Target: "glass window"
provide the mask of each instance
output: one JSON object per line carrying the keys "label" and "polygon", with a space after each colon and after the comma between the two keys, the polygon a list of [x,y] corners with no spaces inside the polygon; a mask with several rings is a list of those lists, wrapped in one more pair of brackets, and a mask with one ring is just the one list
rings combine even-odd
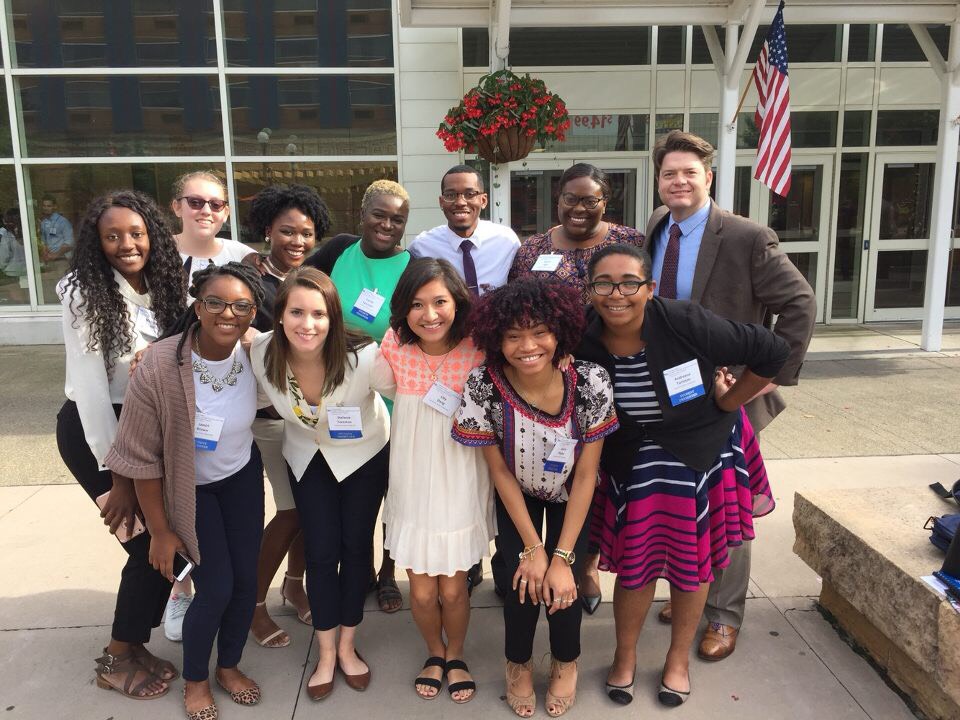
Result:
{"label": "glass window", "polygon": [[877,25],[850,25],[849,31],[848,48],[848,62],[874,62],[876,55],[876,43]]}
{"label": "glass window", "polygon": [[462,61],[464,67],[489,67],[489,33],[487,28],[462,28]]}
{"label": "glass window", "polygon": [[314,187],[325,201],[330,211],[331,221],[330,236],[340,233],[359,234],[360,204],[364,192],[371,182],[380,179],[397,180],[397,166],[395,162],[329,162],[319,163],[299,162],[295,160],[289,163],[234,163],[234,174],[238,204],[237,211],[242,241],[250,243],[260,243],[263,239],[249,229],[248,220],[251,202],[256,193],[271,184],[300,184]]}
{"label": "glass window", "polygon": [[0,156],[5,157],[12,157],[12,143],[6,92],[6,85],[0,79]]}
{"label": "glass window", "polygon": [[365,0],[361,3],[351,0],[303,0],[296,2],[251,2],[247,0],[223,0],[223,10],[226,54],[228,65],[235,66],[389,67],[393,65],[393,42],[390,0]]}
{"label": "glass window", "polygon": [[748,112],[742,112],[738,115],[737,130],[737,149],[757,149],[759,141],[759,132],[754,119],[755,114],[752,110]]}
{"label": "glass window", "polygon": [[21,213],[18,203],[14,169],[13,165],[1,165],[0,170],[0,307],[29,304],[28,278],[26,264],[26,252],[22,228]]}
{"label": "glass window", "polygon": [[657,60],[658,64],[685,64],[685,50],[686,30],[685,26],[659,26],[658,31],[658,39]]}
{"label": "glass window", "polygon": [[791,171],[791,186],[786,199],[771,192],[769,196],[769,217],[768,224],[777,234],[782,243],[809,241],[819,241],[820,203],[823,187],[823,166],[793,164]]}
{"label": "glass window", "polygon": [[946,298],[946,306],[960,306],[960,249],[955,249],[951,251],[949,258]]}
{"label": "glass window", "polygon": [[[63,259],[41,262],[42,246],[56,242],[40,232],[40,224],[43,218],[43,197],[48,196],[54,200],[53,210],[62,216],[61,227],[74,234],[89,202],[104,192],[120,187],[140,190],[155,198],[163,208],[169,205],[171,184],[181,174],[202,169],[224,170],[223,165],[205,166],[183,163],[141,164],[121,163],[117,164],[36,165],[25,167],[26,190],[29,207],[27,217],[35,239],[34,247],[27,251],[33,253],[35,268],[39,269],[38,286],[40,304],[57,304],[58,300],[55,292],[56,284],[68,269],[69,260]],[[0,191],[0,203],[3,197]]]}
{"label": "glass window", "polygon": [[938,141],[939,110],[879,110],[877,116],[877,122],[876,145],[881,146],[912,146],[916,145],[935,146]]}
{"label": "glass window", "polygon": [[[887,24],[883,26],[882,57],[883,62],[905,61],[926,62],[927,59],[909,26],[904,24]],[[945,25],[931,25],[926,26],[943,59],[947,57],[949,40],[949,27]]]}
{"label": "glass window", "polygon": [[[481,173],[485,187],[489,193],[491,186],[491,162],[479,157],[470,158],[465,160],[465,164],[475,168]],[[480,218],[486,220],[491,220],[491,207],[489,203],[480,211]]]}
{"label": "glass window", "polygon": [[812,148],[835,147],[836,143],[838,116],[837,111],[811,111],[809,112],[796,112],[791,114],[791,125],[792,147],[797,148]]}
{"label": "glass window", "polygon": [[[691,44],[692,57],[691,62],[694,64],[713,64],[701,25],[693,25],[692,46]],[[714,26],[722,49],[725,49],[725,31],[723,27],[719,26]]]}
{"label": "glass window", "polygon": [[[733,212],[744,217],[749,217],[750,213],[750,194],[752,186],[752,167],[748,166],[738,166],[735,171],[735,179]],[[715,197],[715,192],[716,182],[714,182],[711,188],[711,197]]]}
{"label": "glass window", "polygon": [[649,119],[648,115],[581,114],[570,112],[571,125],[564,142],[546,141],[545,150],[551,152],[631,151],[641,151],[646,149]]}
{"label": "glass window", "polygon": [[655,136],[654,140],[655,142],[673,130],[683,130],[683,125],[684,117],[682,113],[672,113],[668,114],[656,114]]}
{"label": "glass window", "polygon": [[818,254],[815,252],[806,252],[802,253],[792,252],[787,252],[787,257],[791,260],[813,289],[816,294],[817,290],[817,272]]}
{"label": "glass window", "polygon": [[884,168],[880,214],[879,239],[929,239],[930,229],[930,217],[933,193],[934,163],[906,163],[887,163]]}
{"label": "glass window", "polygon": [[173,155],[224,155],[223,135],[217,79],[213,76],[104,76],[89,75],[81,77],[17,77],[24,128],[24,155],[30,157]]}
{"label": "glass window", "polygon": [[[788,51],[788,64],[822,62],[837,62],[841,61],[842,39],[842,25],[808,25],[788,24],[786,28]],[[757,29],[751,48],[747,56],[747,63],[755,63],[769,31],[769,25],[760,25]]]}
{"label": "glass window", "polygon": [[715,147],[718,145],[718,132],[719,116],[717,112],[712,112],[708,113],[691,113],[689,117],[689,131],[708,141]]}
{"label": "glass window", "polygon": [[927,250],[915,250],[913,251],[884,251],[878,252],[874,301],[874,308],[914,308],[923,306],[927,255]]}
{"label": "glass window", "polygon": [[846,147],[869,146],[871,135],[871,111],[867,110],[853,110],[844,112],[844,125],[842,146]]}
{"label": "glass window", "polygon": [[160,3],[147,0],[129,0],[125,2],[78,2],[74,0],[38,2],[34,0],[12,0],[8,5],[14,42],[14,65],[21,67],[55,68],[66,67],[208,66],[216,64],[212,0],[172,0]]}
{"label": "glass window", "polygon": [[869,183],[868,172],[869,154],[857,154],[843,154],[841,158],[834,263],[833,290],[831,317],[836,318],[857,318],[867,187]]}
{"label": "glass window", "polygon": [[230,76],[229,85],[234,152],[239,155],[392,155],[397,153],[394,81],[392,75],[319,76]]}
{"label": "glass window", "polygon": [[[650,65],[650,27],[625,27],[549,28],[511,27],[509,64],[514,67],[535,66]],[[465,28],[463,32],[463,65],[469,67],[489,65],[488,30],[483,28]]]}

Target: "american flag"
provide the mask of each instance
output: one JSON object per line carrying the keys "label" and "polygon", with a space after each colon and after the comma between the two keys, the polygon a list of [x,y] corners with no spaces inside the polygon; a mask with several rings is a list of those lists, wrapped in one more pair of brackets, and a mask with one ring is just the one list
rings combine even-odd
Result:
{"label": "american flag", "polygon": [[758,150],[753,176],[780,196],[785,198],[791,186],[791,131],[787,51],[785,27],[783,18],[784,2],[781,0],[753,72],[753,78],[759,97],[755,115],[755,122],[760,131]]}

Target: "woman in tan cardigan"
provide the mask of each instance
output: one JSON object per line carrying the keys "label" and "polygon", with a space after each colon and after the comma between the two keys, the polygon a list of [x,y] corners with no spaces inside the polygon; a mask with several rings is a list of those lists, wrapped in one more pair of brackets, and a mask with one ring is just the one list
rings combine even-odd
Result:
{"label": "woman in tan cardigan", "polygon": [[129,384],[115,444],[105,462],[116,475],[132,478],[151,535],[150,561],[166,578],[173,578],[178,553],[197,564],[192,573],[197,593],[184,618],[184,699],[189,720],[212,720],[218,716],[208,681],[210,654],[216,637],[218,649],[216,681],[240,705],[254,705],[260,700],[260,688],[238,668],[255,605],[257,561],[263,526],[264,501],[261,460],[251,429],[256,410],[257,387],[249,360],[239,342],[253,319],[263,292],[256,271],[236,262],[209,267],[195,274],[190,292],[197,300],[190,310],[196,317],[185,331],[156,343],[143,358]]}

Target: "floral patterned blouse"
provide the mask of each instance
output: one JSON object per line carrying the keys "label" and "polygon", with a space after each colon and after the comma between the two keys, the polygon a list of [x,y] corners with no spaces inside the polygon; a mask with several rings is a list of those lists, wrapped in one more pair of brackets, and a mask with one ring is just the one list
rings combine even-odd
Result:
{"label": "floral patterned blouse", "polygon": [[[456,415],[452,430],[453,438],[464,445],[473,446],[498,445],[507,465],[518,481],[524,494],[550,502],[565,502],[568,498],[575,465],[581,453],[583,444],[600,440],[619,428],[613,402],[613,390],[609,374],[601,367],[590,362],[576,361],[566,371],[564,397],[560,413],[556,415],[546,414],[530,405],[514,390],[500,368],[483,365],[471,371],[465,386],[460,409]],[[568,464],[558,473],[545,470],[545,461],[559,438],[578,439],[573,462]]]}
{"label": "floral patterned blouse", "polygon": [[[553,247],[552,234],[557,228],[552,228],[545,233],[533,235],[524,240],[514,259],[508,278],[509,281],[530,276],[548,277],[553,276],[574,287],[581,293],[581,298],[584,304],[590,303],[590,295],[587,286],[587,268],[593,254],[602,248],[612,244],[625,243],[640,247],[644,241],[644,236],[638,229],[611,223],[606,236],[599,244],[588,248],[568,250],[558,250]],[[557,269],[551,272],[531,270],[541,254],[561,254],[562,259]]]}

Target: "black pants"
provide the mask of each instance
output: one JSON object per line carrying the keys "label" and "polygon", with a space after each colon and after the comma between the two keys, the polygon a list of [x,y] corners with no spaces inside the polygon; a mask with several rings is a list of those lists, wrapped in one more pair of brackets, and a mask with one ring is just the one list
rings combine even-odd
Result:
{"label": "black pants", "polygon": [[[523,663],[532,657],[535,633],[542,605],[533,605],[528,597],[520,604],[517,591],[509,589],[519,564],[519,554],[524,548],[524,543],[498,494],[496,500],[498,531],[496,547],[504,561],[506,591],[504,602],[505,656],[510,662]],[[582,604],[578,601],[548,616],[551,652],[554,658],[563,662],[573,661],[580,656],[580,630],[582,615]],[[551,559],[562,529],[567,504],[547,502],[523,494],[527,510],[535,528],[540,531],[546,521],[546,535],[541,534],[545,550]],[[588,529],[586,521],[573,548],[578,558],[572,568],[575,579],[578,575],[588,537]]]}
{"label": "black pants", "polygon": [[371,540],[385,489],[389,465],[389,444],[340,483],[318,451],[299,482],[287,468],[304,536],[306,561],[306,587],[315,630],[329,630],[339,626],[354,627],[361,623],[372,558]]}
{"label": "black pants", "polygon": [[[150,566],[149,559],[150,534],[146,532],[121,545],[129,556],[121,573],[111,634],[114,640],[141,645],[149,641],[152,628],[159,627],[172,584]],[[95,499],[112,488],[112,477],[109,471],[101,471],[86,441],[76,403],[68,400],[58,413],[56,435],[59,452],[65,465],[91,499]],[[121,405],[114,405],[114,409],[119,417]]]}
{"label": "black pants", "polygon": [[255,610],[257,583],[257,566],[263,528],[264,510],[263,466],[255,443],[252,447],[250,461],[240,470],[228,478],[196,488],[196,529],[201,561],[192,572],[196,593],[184,617],[183,636],[183,678],[199,682],[208,678],[209,662],[215,636],[218,650],[217,666],[230,669],[239,664]]}

